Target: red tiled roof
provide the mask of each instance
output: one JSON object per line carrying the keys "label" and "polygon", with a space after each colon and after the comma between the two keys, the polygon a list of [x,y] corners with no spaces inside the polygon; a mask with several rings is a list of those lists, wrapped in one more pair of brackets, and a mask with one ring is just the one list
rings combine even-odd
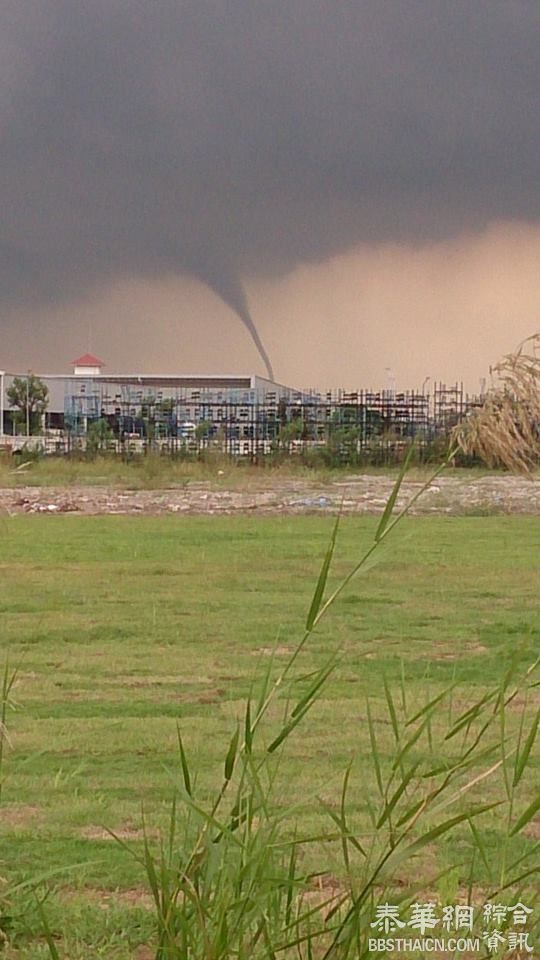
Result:
{"label": "red tiled roof", "polygon": [[98,367],[105,366],[103,362],[94,356],[88,353],[87,353],[82,356],[76,360],[72,361],[74,366],[100,366]]}

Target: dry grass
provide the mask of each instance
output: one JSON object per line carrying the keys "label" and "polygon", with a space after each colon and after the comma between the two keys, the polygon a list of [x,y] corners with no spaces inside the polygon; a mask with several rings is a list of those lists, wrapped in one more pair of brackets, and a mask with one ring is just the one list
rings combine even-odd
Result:
{"label": "dry grass", "polygon": [[505,356],[490,372],[495,375],[495,384],[488,392],[484,405],[473,412],[455,431],[455,440],[466,454],[479,457],[490,467],[502,466],[513,472],[529,474],[540,460],[540,334],[535,334],[521,343],[516,351]]}

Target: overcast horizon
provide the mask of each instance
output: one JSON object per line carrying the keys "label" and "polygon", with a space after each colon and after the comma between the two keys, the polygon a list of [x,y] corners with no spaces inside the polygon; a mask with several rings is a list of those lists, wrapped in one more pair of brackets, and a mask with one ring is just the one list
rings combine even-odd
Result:
{"label": "overcast horizon", "polygon": [[0,11],[0,184],[3,214],[0,230],[0,369],[69,372],[72,359],[89,349],[104,360],[110,372],[258,373],[298,387],[420,387],[425,380],[461,381],[474,393],[494,362],[539,329],[540,185],[538,181],[540,64],[540,6],[520,0],[403,0],[382,4],[376,0],[273,0],[160,0],[153,5],[137,0],[5,0]]}

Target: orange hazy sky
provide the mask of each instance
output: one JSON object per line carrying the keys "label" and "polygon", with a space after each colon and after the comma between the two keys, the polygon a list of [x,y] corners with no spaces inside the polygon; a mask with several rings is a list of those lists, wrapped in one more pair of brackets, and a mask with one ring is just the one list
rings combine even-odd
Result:
{"label": "orange hazy sky", "polygon": [[[277,380],[293,386],[336,387],[386,386],[392,378],[398,388],[419,387],[427,377],[448,382],[462,381],[474,393],[494,362],[524,338],[540,330],[540,305],[538,267],[540,260],[540,227],[525,223],[493,223],[481,233],[426,246],[387,245],[357,248],[320,264],[300,267],[277,281],[245,277],[252,313],[272,359]],[[259,356],[245,328],[233,312],[214,294],[191,278],[172,278],[154,283],[127,280],[110,287],[98,297],[59,308],[21,309],[7,314],[0,356],[0,366],[11,371],[33,370],[48,373],[69,371],[72,359],[89,348],[106,362],[109,372],[264,373]]]}

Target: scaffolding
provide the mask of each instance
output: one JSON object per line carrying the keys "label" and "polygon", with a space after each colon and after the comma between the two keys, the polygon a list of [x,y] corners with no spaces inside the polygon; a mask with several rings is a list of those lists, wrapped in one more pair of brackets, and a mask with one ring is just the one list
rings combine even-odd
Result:
{"label": "scaffolding", "polygon": [[326,447],[344,461],[363,454],[377,454],[381,462],[395,460],[396,452],[414,439],[419,449],[426,448],[437,438],[445,436],[480,400],[465,394],[462,385],[435,384],[431,392],[410,391],[401,393],[392,390],[374,391],[297,391],[272,385],[244,387],[184,387],[172,383],[161,386],[143,380],[126,382],[114,379],[73,377],[65,380],[64,428],[73,445],[83,444],[97,421],[106,426],[111,447],[137,452],[152,449],[168,452],[197,453],[212,448],[232,457],[260,458],[280,450],[295,453]]}

